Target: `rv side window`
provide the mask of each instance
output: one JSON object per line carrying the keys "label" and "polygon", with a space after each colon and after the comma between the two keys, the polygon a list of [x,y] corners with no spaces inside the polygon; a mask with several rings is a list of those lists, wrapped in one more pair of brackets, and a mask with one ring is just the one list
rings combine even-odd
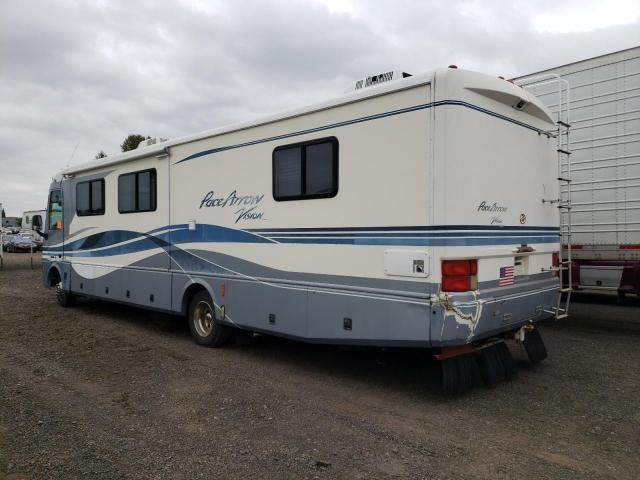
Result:
{"label": "rv side window", "polygon": [[79,216],[102,215],[105,213],[104,202],[105,204],[104,191],[104,179],[100,179],[98,180],[79,182],[76,186],[76,211]]}
{"label": "rv side window", "polygon": [[278,201],[334,197],[337,193],[338,187],[338,140],[334,137],[279,147],[273,151],[273,198]]}
{"label": "rv side window", "polygon": [[63,226],[62,221],[63,211],[62,198],[62,194],[61,190],[52,190],[50,194],[49,205],[49,230],[62,230]]}
{"label": "rv side window", "polygon": [[156,210],[156,170],[153,169],[120,175],[118,179],[118,207],[120,213],[129,213],[151,211]]}

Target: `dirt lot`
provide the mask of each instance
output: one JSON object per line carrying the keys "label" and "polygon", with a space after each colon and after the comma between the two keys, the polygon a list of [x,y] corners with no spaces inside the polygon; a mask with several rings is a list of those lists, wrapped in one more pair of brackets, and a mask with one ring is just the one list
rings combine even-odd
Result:
{"label": "dirt lot", "polygon": [[438,364],[418,351],[378,351],[305,345],[264,336],[219,350],[197,347],[191,340],[184,320],[100,302],[84,302],[70,310],[57,306],[53,293],[41,287],[39,265],[29,270],[29,254],[12,254],[0,274],[0,479],[143,478],[166,479],[223,478],[433,478],[514,479],[637,478],[640,467],[640,302],[634,299],[622,307],[606,297],[602,305],[586,298],[574,305],[572,320],[542,326],[550,357],[538,368],[520,371],[518,377],[493,389],[479,388],[460,398],[446,398],[440,393]]}

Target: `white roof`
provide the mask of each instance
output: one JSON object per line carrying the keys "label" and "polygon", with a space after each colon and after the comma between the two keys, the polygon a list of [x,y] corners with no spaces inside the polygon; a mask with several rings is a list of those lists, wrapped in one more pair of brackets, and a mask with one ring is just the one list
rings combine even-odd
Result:
{"label": "white roof", "polygon": [[398,80],[384,83],[350,92],[334,98],[308,106],[260,118],[252,121],[229,125],[173,139],[150,146],[133,150],[116,155],[70,167],[62,171],[58,175],[72,175],[77,173],[118,164],[128,160],[159,154],[166,152],[168,148],[193,141],[225,134],[304,115],[313,112],[321,111],[338,106],[356,102],[366,98],[370,98],[383,95],[392,92],[404,90],[425,84],[430,84],[436,71],[432,71]]}
{"label": "white roof", "polygon": [[[59,175],[70,175],[91,170],[110,166],[134,159],[167,153],[170,147],[194,141],[243,130],[287,119],[293,118],[370,98],[384,95],[393,92],[400,91],[431,83],[438,69],[430,72],[412,76],[395,81],[391,81],[352,91],[331,99],[305,107],[292,110],[246,122],[226,126],[158,143],[120,154],[71,167],[62,171]],[[468,75],[477,79],[478,73],[456,69],[456,75]],[[537,99],[527,95],[528,101],[537,104],[543,112],[545,108]],[[514,89],[517,86],[505,83]],[[446,71],[449,69],[440,69]]]}

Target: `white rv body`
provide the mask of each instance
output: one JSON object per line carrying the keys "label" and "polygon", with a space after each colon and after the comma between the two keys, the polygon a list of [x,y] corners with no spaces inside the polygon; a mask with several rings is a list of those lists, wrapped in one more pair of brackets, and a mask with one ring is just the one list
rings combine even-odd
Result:
{"label": "white rv body", "polygon": [[[217,321],[240,328],[325,343],[438,347],[474,343],[519,329],[528,322],[544,318],[557,305],[558,277],[551,270],[553,254],[559,251],[559,217],[557,209],[540,200],[558,196],[556,142],[545,133],[556,128],[546,108],[530,93],[504,80],[462,70],[446,69],[358,90],[325,103],[252,122],[156,144],[66,170],[52,183],[51,192],[60,191],[64,202],[62,217],[48,217],[48,237],[43,256],[43,281],[49,286],[60,284],[65,291],[185,315],[191,298],[200,288],[207,291],[215,303]],[[318,141],[333,144],[337,153],[336,195],[278,202],[274,197],[274,154],[281,148],[306,148]],[[156,210],[137,213],[119,213],[119,176],[155,169]],[[457,259],[478,261],[472,289],[462,292],[443,292],[441,262]],[[76,184],[104,179],[104,214],[84,216],[76,215]]]}
{"label": "white rv body", "polygon": [[[640,46],[570,64],[517,78],[518,83],[548,74],[558,74],[570,84],[570,133],[572,206],[571,213],[571,234],[574,288],[640,294]],[[554,114],[559,109],[555,85],[548,84],[531,90]]]}

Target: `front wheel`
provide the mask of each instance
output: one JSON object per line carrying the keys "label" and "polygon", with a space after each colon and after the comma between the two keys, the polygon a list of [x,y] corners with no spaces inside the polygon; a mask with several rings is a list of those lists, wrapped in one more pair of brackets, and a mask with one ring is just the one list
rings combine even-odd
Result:
{"label": "front wheel", "polygon": [[75,296],[71,292],[65,291],[62,287],[62,281],[56,287],[56,297],[59,304],[63,307],[69,307],[73,305],[75,301]]}
{"label": "front wheel", "polygon": [[188,317],[188,321],[191,334],[197,344],[212,347],[219,347],[225,345],[231,340],[233,331],[231,327],[218,323],[215,318],[215,306],[209,295],[206,291],[199,291],[193,298],[190,305]]}

